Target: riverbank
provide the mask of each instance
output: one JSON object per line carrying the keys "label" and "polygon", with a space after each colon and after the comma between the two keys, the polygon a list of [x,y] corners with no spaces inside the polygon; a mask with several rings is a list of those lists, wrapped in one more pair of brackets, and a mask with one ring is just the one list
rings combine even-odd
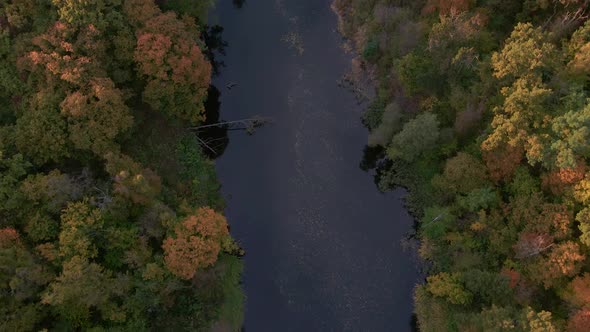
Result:
{"label": "riverbank", "polygon": [[585,12],[586,4],[556,4],[552,9],[539,3],[524,5],[518,1],[478,4],[466,1],[420,1],[396,5],[386,1],[359,1],[337,0],[332,6],[339,15],[339,29],[349,39],[351,47],[358,56],[352,64],[353,77],[364,70],[377,83],[376,96],[364,115],[364,123],[371,131],[367,140],[372,161],[366,166],[376,168],[378,186],[384,190],[403,185],[411,191],[406,204],[419,221],[420,255],[430,265],[428,281],[415,289],[416,310],[420,331],[490,330],[501,325],[509,329],[533,330],[533,325],[558,330],[583,331],[588,328],[586,302],[571,291],[584,289],[588,266],[585,260],[587,211],[584,193],[587,156],[571,139],[586,111],[588,90],[580,85],[587,83],[587,69],[579,65],[588,38]]}

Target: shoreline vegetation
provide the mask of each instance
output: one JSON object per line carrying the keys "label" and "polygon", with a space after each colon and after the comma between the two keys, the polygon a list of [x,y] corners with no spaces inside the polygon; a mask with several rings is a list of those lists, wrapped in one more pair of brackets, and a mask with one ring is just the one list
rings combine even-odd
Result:
{"label": "shoreline vegetation", "polygon": [[358,55],[352,62],[350,79],[361,90],[369,77],[376,87],[376,94],[361,120],[370,130],[365,153],[374,157],[363,166],[376,169],[376,182],[383,191],[399,186],[408,188],[407,207],[417,220],[420,243],[419,255],[426,262],[428,278],[414,289],[415,309],[420,331],[590,331],[590,261],[587,254],[590,246],[590,173],[587,165],[590,154],[590,39],[589,2],[580,0],[418,0],[335,0],[332,6],[338,16],[340,32],[347,38],[348,48]]}
{"label": "shoreline vegetation", "polygon": [[83,1],[49,0],[7,0],[0,3],[0,291],[0,331],[149,331],[239,331],[243,320],[243,294],[239,283],[242,269],[241,250],[231,237],[223,213],[224,205],[213,162],[206,157],[195,135],[187,127],[202,124],[205,119],[204,103],[207,97],[212,71],[200,33],[212,1],[193,1],[111,0]]}

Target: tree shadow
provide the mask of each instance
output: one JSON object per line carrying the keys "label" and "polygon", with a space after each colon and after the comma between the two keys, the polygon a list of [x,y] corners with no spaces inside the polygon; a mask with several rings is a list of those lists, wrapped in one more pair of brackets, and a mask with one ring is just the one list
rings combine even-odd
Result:
{"label": "tree shadow", "polygon": [[218,24],[213,26],[205,26],[202,33],[203,40],[204,40],[207,47],[205,51],[203,52],[210,62],[212,66],[213,74],[215,76],[219,75],[220,69],[226,66],[224,62],[218,58],[219,55],[224,56],[226,55],[225,49],[228,45],[227,41],[223,40],[222,35],[224,28]]}
{"label": "tree shadow", "polygon": [[393,167],[394,163],[387,156],[386,149],[381,146],[374,146],[374,147],[366,145],[363,150],[363,156],[359,166],[360,169],[373,175],[373,180],[378,189],[383,192],[391,190],[391,180],[390,178],[394,171]]}
{"label": "tree shadow", "polygon": [[235,8],[240,9],[241,9],[246,2],[246,0],[233,0],[233,4]]}
{"label": "tree shadow", "polygon": [[[214,126],[205,128],[199,130],[196,134],[199,138],[204,152],[209,158],[214,159],[220,157],[226,149],[229,143],[228,130],[228,126]],[[206,120],[202,125],[214,124],[220,122],[220,105],[221,107],[220,97],[221,93],[215,86],[211,85],[209,87],[207,99],[205,103],[206,116]]]}

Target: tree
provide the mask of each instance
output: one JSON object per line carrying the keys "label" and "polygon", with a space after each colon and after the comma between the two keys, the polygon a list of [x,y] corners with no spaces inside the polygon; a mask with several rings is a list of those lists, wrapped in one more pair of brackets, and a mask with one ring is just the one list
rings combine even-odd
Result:
{"label": "tree", "polygon": [[0,229],[0,248],[10,248],[20,244],[20,237],[17,231],[13,228],[2,228],[4,229]]}
{"label": "tree", "polygon": [[498,206],[501,200],[497,191],[491,186],[489,186],[482,188],[473,190],[465,196],[460,196],[456,199],[459,206],[472,212],[476,212],[482,209],[486,209],[493,208]]}
{"label": "tree", "polygon": [[218,256],[222,249],[226,248],[229,234],[226,219],[221,215],[209,208],[199,208],[194,215],[188,217],[175,227],[174,232],[174,236],[166,238],[163,243],[163,247],[165,254],[164,260],[168,269],[174,274],[180,278],[185,279],[190,279],[194,277],[196,272],[200,269],[211,266],[216,261]]}
{"label": "tree", "polygon": [[464,288],[457,274],[450,274],[442,271],[441,273],[427,277],[427,288],[429,292],[438,297],[442,297],[451,303],[456,304],[469,304],[472,299],[472,294]]}
{"label": "tree", "polygon": [[62,209],[66,206],[69,201],[74,201],[81,198],[85,188],[83,183],[76,182],[70,175],[62,173],[56,169],[46,174],[31,174],[21,183],[20,190],[25,196],[29,200],[33,202],[44,210],[58,215]]}
{"label": "tree", "polygon": [[[96,56],[101,55],[99,50],[104,50],[104,43],[99,39],[100,35],[94,26],[83,27],[81,32],[69,25],[58,21],[46,32],[34,38],[33,43],[37,49],[20,58],[18,64],[21,71],[26,71],[30,73],[34,82],[40,86],[44,85],[64,89],[69,86],[82,86],[95,76],[105,76],[104,72]],[[76,43],[74,36],[81,37],[81,43]]]}
{"label": "tree", "polygon": [[584,272],[584,274],[575,278],[570,282],[569,289],[570,290],[568,298],[569,301],[576,306],[581,307],[587,307],[590,303],[590,274]]}
{"label": "tree", "polygon": [[141,204],[148,205],[154,202],[156,196],[160,193],[161,187],[161,180],[159,176],[149,168],[142,168],[140,164],[134,161],[128,156],[120,154],[110,153],[106,155],[106,171],[114,177],[113,189],[116,194],[137,204]]}
{"label": "tree", "polygon": [[394,103],[389,103],[385,108],[379,126],[372,131],[369,136],[368,141],[368,146],[375,146],[380,145],[386,147],[391,140],[394,134],[398,132],[401,128],[401,123],[402,113],[400,108],[398,104]]}
{"label": "tree", "polygon": [[455,156],[447,160],[445,166],[443,174],[444,181],[448,190],[462,194],[466,194],[474,190],[479,189],[489,184],[486,168],[481,161],[466,153],[460,152]]}
{"label": "tree", "polygon": [[67,140],[66,120],[59,110],[59,102],[61,97],[59,92],[47,90],[49,91],[41,91],[34,95],[27,104],[27,109],[17,121],[15,133],[15,142],[18,150],[38,165],[44,164],[50,161],[57,162],[70,155]]}
{"label": "tree", "polygon": [[584,332],[590,330],[590,310],[583,309],[577,311],[569,317],[567,328],[568,332]]}
{"label": "tree", "polygon": [[490,150],[492,151],[483,150],[482,156],[492,180],[497,183],[501,181],[509,180],[517,169],[523,157],[523,152],[522,148],[515,147],[508,145],[507,145]]}
{"label": "tree", "polygon": [[576,215],[576,219],[579,223],[578,227],[581,233],[580,237],[579,238],[580,242],[586,245],[586,246],[590,246],[590,208],[584,208]]}
{"label": "tree", "polygon": [[405,124],[402,131],[393,137],[391,144],[387,151],[388,156],[393,159],[399,158],[409,162],[414,161],[428,151],[435,147],[439,137],[439,123],[435,114],[429,113],[423,113]]}
{"label": "tree", "polygon": [[562,195],[564,191],[571,187],[578,182],[584,179],[587,169],[586,163],[583,159],[579,159],[576,163],[576,166],[572,168],[560,168],[549,173],[542,175],[542,184],[543,188],[557,196]]}
{"label": "tree", "polygon": [[0,324],[0,330],[33,330],[37,324],[45,318],[44,310],[35,301],[38,294],[53,276],[44,268],[36,263],[34,257],[26,248],[17,231],[13,228],[2,228],[0,232],[0,290],[5,296],[0,297],[0,314],[3,318]]}
{"label": "tree", "polygon": [[426,238],[431,239],[436,241],[441,240],[456,221],[456,217],[452,213],[449,208],[445,208],[437,206],[431,206],[433,207],[426,208],[424,212],[424,216],[421,221],[421,228],[420,226],[421,234]]}
{"label": "tree", "polygon": [[61,231],[59,235],[59,253],[64,259],[68,259],[74,256],[78,256],[82,259],[93,258],[98,255],[97,247],[93,240],[97,237],[103,226],[104,221],[99,210],[92,208],[87,200],[81,202],[69,203],[67,207],[63,212],[61,218]]}
{"label": "tree", "polygon": [[534,311],[532,308],[529,307],[524,310],[525,316],[523,320],[523,328],[531,332],[555,332],[559,331],[552,321],[552,313],[544,310],[539,312]]}
{"label": "tree", "polygon": [[537,162],[545,161],[547,147],[543,137],[537,134],[537,130],[548,126],[545,110],[546,106],[545,102],[552,95],[552,90],[546,87],[539,77],[518,78],[511,86],[502,88],[501,93],[505,99],[502,106],[494,108],[495,115],[492,123],[493,131],[482,144],[482,150],[491,151],[507,144],[515,148],[524,148],[526,152],[529,163],[533,164]]}
{"label": "tree", "polygon": [[107,6],[115,4],[117,2],[110,0],[93,0],[87,1],[73,0],[52,0],[53,5],[56,6],[60,21],[76,26],[88,25],[91,24],[96,25],[102,19],[105,10]]}
{"label": "tree", "polygon": [[177,19],[175,14],[170,12],[164,14],[155,12],[153,17],[140,17],[138,24],[142,26],[138,33],[137,43],[134,58],[138,66],[140,75],[146,79],[147,83],[142,97],[153,109],[164,112],[170,116],[188,120],[194,124],[204,120],[204,113],[203,102],[207,95],[211,73],[211,66],[202,53],[195,40],[199,37],[193,33],[198,30],[192,21],[186,17],[182,20]]}
{"label": "tree", "polygon": [[91,80],[87,88],[78,90],[68,95],[60,105],[62,113],[68,116],[68,124],[69,138],[76,148],[90,150],[101,157],[110,152],[117,151],[117,147],[114,142],[118,135],[131,127],[133,121],[128,108],[125,104],[121,91],[115,88],[114,84],[109,78],[96,78]]}
{"label": "tree", "polygon": [[532,75],[539,76],[555,68],[558,53],[555,47],[548,41],[547,36],[540,28],[534,28],[532,24],[528,23],[518,23],[507,40],[501,52],[497,52],[492,55],[492,63],[495,77],[514,79],[525,77]]}
{"label": "tree", "polygon": [[562,168],[575,168],[580,157],[590,157],[590,148],[587,143],[590,139],[590,104],[588,104],[580,110],[573,110],[553,119],[552,125],[552,129],[554,136],[550,148],[552,153],[556,155],[555,160],[555,166]]}
{"label": "tree", "polygon": [[52,217],[46,213],[40,211],[36,211],[28,215],[24,229],[29,238],[35,242],[39,242],[51,240],[55,239],[59,233],[59,223]]}
{"label": "tree", "polygon": [[574,196],[577,201],[585,205],[589,205],[590,203],[590,172],[587,172],[583,180],[580,181],[575,185],[574,190]]}
{"label": "tree", "polygon": [[31,164],[24,160],[23,156],[19,154],[13,156],[9,158],[3,155],[2,151],[0,151],[0,216],[5,216],[10,212],[12,217],[14,216],[13,212],[22,206],[23,200],[22,194],[20,193],[18,189],[20,181],[24,178],[31,167]]}
{"label": "tree", "polygon": [[434,63],[432,58],[423,52],[413,51],[396,61],[395,66],[395,70],[406,92],[410,95],[416,95],[428,91],[436,91],[443,79],[436,69],[436,64]]}
{"label": "tree", "polygon": [[507,41],[501,52],[494,53],[491,58],[495,77],[503,80],[508,84],[501,89],[501,94],[504,98],[504,104],[493,109],[495,115],[491,126],[495,129],[482,144],[482,149],[488,152],[506,144],[516,148],[525,148],[529,163],[546,162],[547,148],[546,138],[538,133],[540,129],[549,127],[546,111],[546,102],[553,92],[543,81],[543,77],[552,73],[557,65],[557,52],[554,46],[547,41],[547,36],[539,28],[535,28],[530,24],[518,23]]}
{"label": "tree", "polygon": [[[201,50],[203,44],[193,17],[162,12],[153,0],[0,0],[0,295],[0,331],[77,330],[92,331],[205,330],[216,320],[224,321],[230,302],[232,314],[238,310],[240,261],[231,256],[236,248],[229,235],[225,218],[212,212],[195,212],[196,224],[189,220],[181,227],[177,215],[185,215],[199,206],[223,206],[212,162],[201,153],[198,143],[185,144],[185,138],[196,139],[184,129],[183,118],[196,122],[204,118],[203,102],[209,86],[211,69]],[[190,280],[177,277],[166,267],[165,256],[170,266],[196,265],[205,272],[200,279]],[[198,261],[184,261],[179,248],[181,239],[187,243]],[[146,103],[176,119],[171,122],[150,110]],[[165,235],[169,238],[168,252],[162,250]],[[164,182],[151,168],[163,173]]]}
{"label": "tree", "polygon": [[502,274],[488,271],[473,269],[463,273],[462,278],[466,290],[472,293],[474,298],[478,299],[482,303],[489,305],[495,304],[499,305],[504,304],[510,304],[510,300],[513,295],[512,289],[509,286],[509,279]]}
{"label": "tree", "polygon": [[415,311],[419,317],[428,317],[428,319],[422,319],[418,320],[418,326],[420,331],[427,332],[434,332],[439,331],[441,326],[447,326],[449,318],[449,307],[444,300],[434,296],[427,290],[425,285],[417,285],[414,292]]}
{"label": "tree", "polygon": [[585,255],[581,253],[580,246],[576,243],[571,241],[567,241],[554,246],[553,248],[546,258],[542,258],[532,267],[531,278],[542,283],[547,290],[565,277],[572,277],[578,273],[582,267],[582,263],[585,259]]}
{"label": "tree", "polygon": [[473,5],[473,1],[469,0],[428,0],[425,6],[422,10],[422,14],[429,14],[433,12],[438,11],[440,15],[455,15],[462,12],[466,11]]}
{"label": "tree", "polygon": [[588,64],[590,61],[590,24],[587,20],[584,25],[574,32],[567,46],[567,50],[571,59],[568,65],[569,70],[576,75],[582,76],[585,80],[590,72],[590,68]]}
{"label": "tree", "polygon": [[526,165],[522,165],[517,168],[513,178],[511,182],[507,186],[508,192],[514,197],[523,197],[533,195],[535,195],[540,192],[540,187],[539,183],[538,178],[532,175],[529,169]]}
{"label": "tree", "polygon": [[60,316],[75,327],[89,327],[92,315],[96,312],[105,320],[113,322],[120,322],[126,320],[126,314],[117,304],[116,297],[126,294],[128,290],[128,285],[113,277],[110,272],[105,270],[97,264],[89,262],[86,258],[75,255],[70,258],[64,263],[61,274],[50,284],[46,293],[42,297],[42,303],[55,307]]}

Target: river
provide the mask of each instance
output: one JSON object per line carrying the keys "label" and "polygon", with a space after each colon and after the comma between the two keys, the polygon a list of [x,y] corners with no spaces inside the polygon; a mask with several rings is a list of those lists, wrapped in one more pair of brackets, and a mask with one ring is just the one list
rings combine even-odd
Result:
{"label": "river", "polygon": [[[220,90],[221,114],[224,120],[247,118],[257,115],[272,117],[274,122],[258,129],[253,136],[238,130],[229,133],[230,142],[225,151],[217,160],[217,170],[227,202],[226,214],[231,225],[231,232],[246,251],[243,285],[247,297],[244,329],[249,332],[270,331],[408,331],[412,329],[413,287],[419,280],[418,267],[413,252],[402,249],[402,241],[411,230],[413,221],[403,206],[403,191],[381,194],[374,185],[372,175],[358,168],[368,135],[360,120],[363,109],[352,94],[337,83],[350,68],[350,57],[342,49],[342,38],[336,30],[336,17],[330,8],[330,0],[251,0],[241,1],[219,0],[208,22],[223,26],[223,38],[228,44],[220,72],[213,84]],[[237,84],[229,90],[227,84]]]}

